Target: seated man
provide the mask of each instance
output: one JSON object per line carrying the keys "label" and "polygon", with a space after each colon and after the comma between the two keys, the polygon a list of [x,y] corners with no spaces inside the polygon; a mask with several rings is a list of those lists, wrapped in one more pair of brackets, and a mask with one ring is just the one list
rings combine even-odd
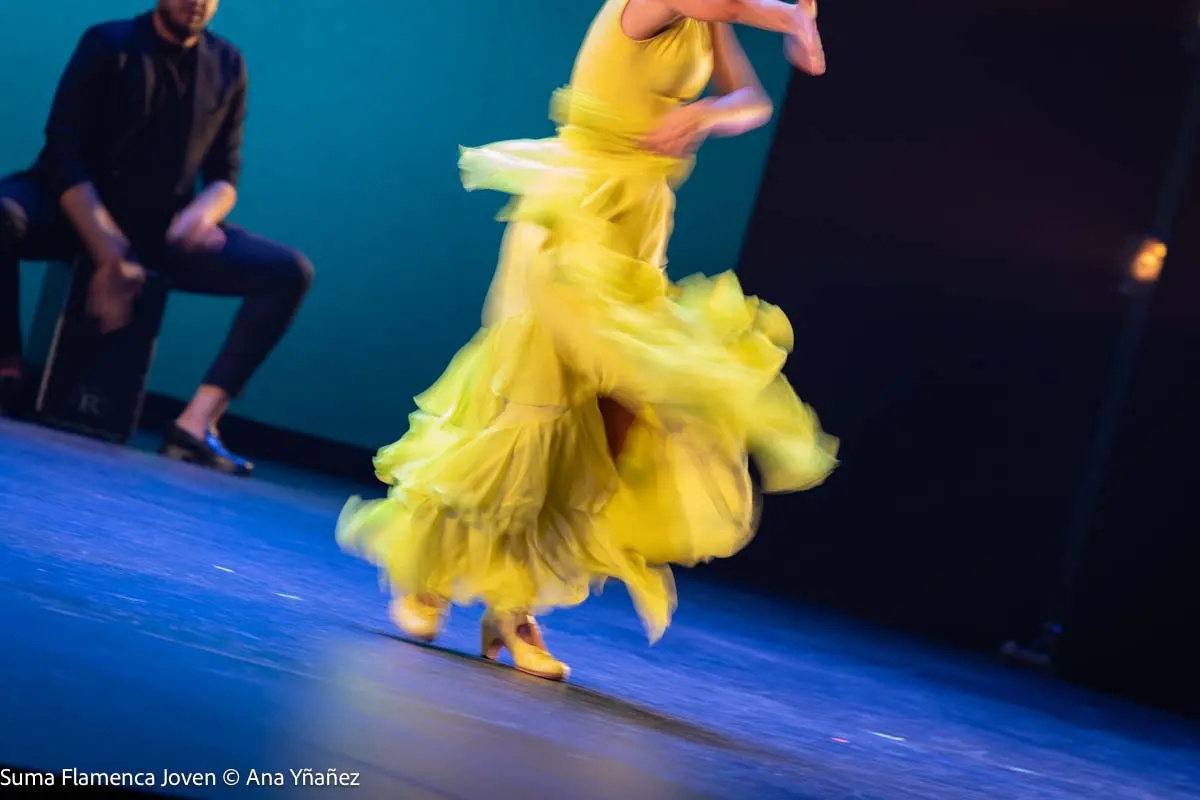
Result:
{"label": "seated man", "polygon": [[97,268],[89,288],[88,309],[106,332],[125,326],[147,269],[163,274],[171,288],[189,292],[243,297],[242,305],[220,353],[197,392],[164,439],[162,453],[236,474],[249,474],[253,466],[226,449],[216,429],[223,412],[283,336],[310,286],[313,268],[301,254],[223,222],[235,204],[247,93],[246,69],[238,49],[206,30],[219,0],[158,0],[156,9],[137,18],[94,26],[84,33],[60,81],[47,124],[45,146],[32,168],[0,180],[0,406],[17,394],[21,377],[18,261],[68,260],[78,252],[88,255]]}

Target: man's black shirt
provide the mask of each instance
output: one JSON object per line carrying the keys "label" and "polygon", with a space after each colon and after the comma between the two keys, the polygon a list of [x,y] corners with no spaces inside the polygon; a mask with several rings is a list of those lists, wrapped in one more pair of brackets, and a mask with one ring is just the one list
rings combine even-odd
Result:
{"label": "man's black shirt", "polygon": [[155,34],[148,56],[146,80],[149,86],[148,114],[144,124],[137,132],[117,167],[124,179],[119,194],[127,199],[122,216],[136,218],[139,226],[155,232],[169,224],[170,216],[191,201],[195,186],[181,184],[181,176],[185,179],[183,167],[194,110],[194,86],[196,66],[196,50],[170,43]]}
{"label": "man's black shirt", "polygon": [[161,238],[172,216],[194,198],[198,179],[207,185],[222,180],[236,186],[239,177],[247,85],[244,62],[235,47],[209,32],[192,48],[182,48],[163,39],[156,33],[150,13],[133,19],[94,26],[84,33],[59,83],[46,127],[46,144],[30,174],[56,199],[67,189],[90,180],[119,225],[132,239]]}

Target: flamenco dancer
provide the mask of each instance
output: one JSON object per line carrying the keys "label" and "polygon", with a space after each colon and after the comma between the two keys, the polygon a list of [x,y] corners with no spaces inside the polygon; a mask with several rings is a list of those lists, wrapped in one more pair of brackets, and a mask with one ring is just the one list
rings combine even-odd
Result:
{"label": "flamenco dancer", "polygon": [[559,134],[551,139],[510,141],[461,151],[460,166],[465,188],[501,191],[514,197],[501,218],[508,223],[481,330],[421,397],[404,438],[377,452],[376,476],[391,487],[385,500],[351,499],[337,525],[340,545],[381,568],[392,592],[391,617],[409,636],[431,642],[444,626],[451,606],[484,603],[481,655],[493,660],[507,647],[518,670],[557,681],[568,676],[568,667],[549,654],[533,614],[578,604],[608,579],[624,581],[653,643],[664,633],[677,602],[670,564],[688,565],[737,553],[753,536],[758,509],[748,470],[748,454],[754,454],[764,492],[800,491],[820,484],[835,467],[837,445],[780,374],[794,334],[780,309],[744,295],[732,273],[671,283],[664,274],[676,190],[692,167],[692,154],[708,136],[734,136],[766,124],[773,109],[731,27],[737,23],[784,34],[784,54],[794,66],[816,76],[826,69],[813,5],[763,0],[606,0],[582,44],[569,86],[552,103]]}

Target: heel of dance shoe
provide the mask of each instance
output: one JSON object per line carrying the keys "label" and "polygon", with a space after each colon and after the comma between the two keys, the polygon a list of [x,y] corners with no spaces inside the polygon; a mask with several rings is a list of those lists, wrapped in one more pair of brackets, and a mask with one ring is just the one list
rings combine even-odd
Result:
{"label": "heel of dance shoe", "polygon": [[497,661],[504,648],[504,640],[494,619],[485,616],[481,624],[481,639],[480,652],[483,659],[491,661]]}
{"label": "heel of dance shoe", "polygon": [[[508,649],[513,659],[514,667],[522,672],[552,681],[565,681],[570,673],[569,667],[556,659],[545,649],[540,631],[534,618],[526,614],[510,614],[495,616],[488,612],[481,622],[481,656],[490,661],[497,661],[503,649]],[[520,626],[528,626],[529,641],[520,635]]]}

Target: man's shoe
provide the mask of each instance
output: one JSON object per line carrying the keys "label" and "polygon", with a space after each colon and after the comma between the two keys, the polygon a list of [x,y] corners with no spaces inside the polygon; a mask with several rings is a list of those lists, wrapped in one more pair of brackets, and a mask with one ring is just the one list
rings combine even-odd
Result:
{"label": "man's shoe", "polygon": [[164,437],[159,453],[174,460],[191,463],[210,468],[230,475],[249,476],[255,471],[253,463],[230,452],[226,447],[218,434],[209,431],[203,439],[199,439],[174,424]]}

